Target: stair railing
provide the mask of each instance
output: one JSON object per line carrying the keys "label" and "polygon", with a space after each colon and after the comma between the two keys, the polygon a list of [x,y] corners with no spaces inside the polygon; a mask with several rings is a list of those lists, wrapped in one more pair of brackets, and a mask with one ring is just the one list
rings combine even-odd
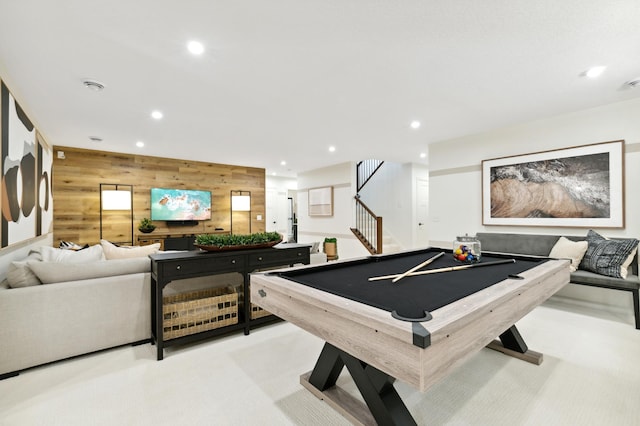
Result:
{"label": "stair railing", "polygon": [[384,161],[378,160],[364,160],[357,163],[357,173],[356,177],[357,183],[357,191],[358,193],[371,178],[381,166]]}
{"label": "stair railing", "polygon": [[356,207],[355,211],[356,215],[356,227],[351,229],[358,239],[363,243],[370,253],[375,254],[381,254],[383,249],[382,224],[382,217],[377,216],[362,202],[358,196],[355,196],[356,203]]}

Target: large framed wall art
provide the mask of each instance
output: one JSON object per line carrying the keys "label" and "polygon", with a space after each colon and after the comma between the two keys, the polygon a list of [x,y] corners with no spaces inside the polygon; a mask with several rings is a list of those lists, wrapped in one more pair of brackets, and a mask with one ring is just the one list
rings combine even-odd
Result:
{"label": "large framed wall art", "polygon": [[52,150],[43,140],[32,123],[4,83],[0,81],[0,171],[1,175],[0,202],[1,213],[0,244],[1,248],[51,232],[53,216],[53,208],[51,186]]}
{"label": "large framed wall art", "polygon": [[547,226],[604,228],[624,228],[624,141],[620,140],[515,156],[484,160],[482,164],[483,225]]}

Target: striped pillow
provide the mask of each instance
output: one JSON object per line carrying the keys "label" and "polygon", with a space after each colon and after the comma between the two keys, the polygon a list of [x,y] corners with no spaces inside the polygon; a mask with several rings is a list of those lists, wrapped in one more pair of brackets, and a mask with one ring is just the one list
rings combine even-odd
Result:
{"label": "striped pillow", "polygon": [[619,278],[626,278],[627,274],[628,260],[632,259],[638,247],[639,239],[610,240],[589,229],[586,239],[588,243],[588,248],[580,264],[579,269],[585,270],[608,276]]}

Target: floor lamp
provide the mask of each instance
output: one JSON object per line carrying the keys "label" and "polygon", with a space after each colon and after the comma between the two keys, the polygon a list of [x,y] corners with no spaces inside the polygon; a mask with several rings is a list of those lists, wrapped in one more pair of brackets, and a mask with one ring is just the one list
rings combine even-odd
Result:
{"label": "floor lamp", "polygon": [[105,211],[116,211],[127,212],[129,216],[130,228],[130,233],[131,237],[130,241],[117,241],[120,243],[129,243],[133,246],[133,213],[132,209],[133,201],[133,186],[124,184],[100,184],[100,239],[103,240],[103,221],[105,218]]}
{"label": "floor lamp", "polygon": [[231,199],[231,234],[233,234],[233,220],[234,212],[248,212],[248,233],[251,233],[251,191],[232,190],[230,195]]}

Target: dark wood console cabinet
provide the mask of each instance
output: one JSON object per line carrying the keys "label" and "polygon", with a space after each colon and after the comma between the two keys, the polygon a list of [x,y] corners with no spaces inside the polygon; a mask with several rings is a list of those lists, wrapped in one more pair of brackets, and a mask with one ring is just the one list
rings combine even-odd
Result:
{"label": "dark wood console cabinet", "polygon": [[[245,336],[249,334],[251,327],[273,319],[273,316],[251,319],[251,311],[249,273],[261,269],[298,264],[310,264],[309,245],[295,244],[285,244],[272,248],[255,249],[218,252],[193,251],[173,253],[157,253],[151,255],[151,338],[157,349],[157,360],[163,360],[164,348],[176,344],[182,344],[215,336],[235,330],[243,329]],[[163,321],[162,312],[164,287],[174,280],[227,273],[237,272],[243,275],[243,290],[241,300],[239,300],[239,319],[237,324],[163,341]]]}

